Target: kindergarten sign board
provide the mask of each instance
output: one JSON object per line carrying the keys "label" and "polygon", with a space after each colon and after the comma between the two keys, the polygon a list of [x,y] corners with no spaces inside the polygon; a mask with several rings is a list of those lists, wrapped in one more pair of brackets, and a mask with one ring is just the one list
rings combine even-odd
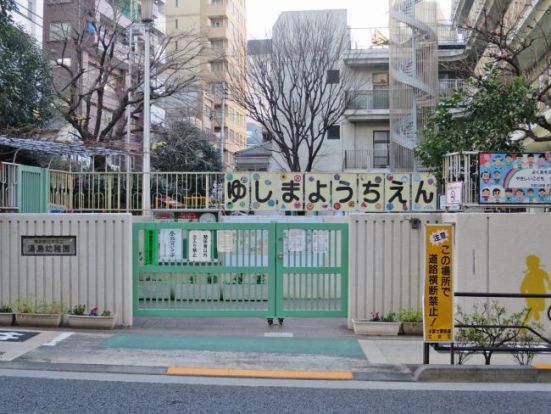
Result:
{"label": "kindergarten sign board", "polygon": [[374,212],[437,211],[437,185],[435,177],[429,173],[314,173],[288,172],[279,174],[266,172],[233,172],[225,174],[224,185],[224,206],[227,211],[327,211]]}
{"label": "kindergarten sign board", "polygon": [[479,156],[479,204],[528,204],[532,205],[543,204],[551,204],[551,152],[539,153],[497,153],[481,152]]}

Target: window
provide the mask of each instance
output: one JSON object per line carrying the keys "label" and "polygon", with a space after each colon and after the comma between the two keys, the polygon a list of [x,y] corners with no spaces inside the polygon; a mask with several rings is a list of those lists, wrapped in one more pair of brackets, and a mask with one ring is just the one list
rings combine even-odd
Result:
{"label": "window", "polygon": [[327,77],[327,84],[338,84],[339,82],[339,70],[327,70],[326,79]]}
{"label": "window", "polygon": [[211,18],[210,21],[210,26],[214,28],[224,27],[224,19],[220,17],[217,18]]}
{"label": "window", "polygon": [[213,6],[221,6],[223,4],[223,0],[210,0],[210,5]]}
{"label": "window", "polygon": [[210,64],[212,73],[213,72],[223,72],[224,70],[224,63],[222,62],[211,62]]}
{"label": "window", "polygon": [[330,139],[340,139],[340,126],[338,125],[334,125],[328,128],[328,134],[327,138]]}
{"label": "window", "polygon": [[175,6],[176,8],[179,7],[179,0],[175,0]]}
{"label": "window", "polygon": [[52,41],[63,40],[68,38],[70,33],[71,27],[70,22],[58,22],[54,23],[50,23],[49,30],[49,40]]}
{"label": "window", "polygon": [[179,24],[177,17],[175,20],[175,29],[178,29],[178,22]]}
{"label": "window", "polygon": [[109,74],[107,83],[105,85],[105,90],[115,94],[117,93],[117,91],[119,83],[119,78],[113,74]]}
{"label": "window", "polygon": [[224,45],[224,40],[222,39],[212,39],[211,41],[210,39],[211,48],[215,50],[219,50],[223,49]]}
{"label": "window", "polygon": [[373,87],[374,89],[381,88],[388,88],[388,72],[382,72],[380,73],[373,73],[373,79],[372,77]]}
{"label": "window", "polygon": [[56,65],[62,66],[65,66],[70,67],[72,62],[71,59],[72,58],[59,58],[54,61],[50,62],[55,66]]}
{"label": "window", "polygon": [[373,131],[373,164],[374,168],[384,168],[388,167],[389,163],[389,131]]}
{"label": "window", "polygon": [[102,111],[101,116],[101,124],[102,128],[105,128],[111,121],[113,117],[113,112],[104,108]]}

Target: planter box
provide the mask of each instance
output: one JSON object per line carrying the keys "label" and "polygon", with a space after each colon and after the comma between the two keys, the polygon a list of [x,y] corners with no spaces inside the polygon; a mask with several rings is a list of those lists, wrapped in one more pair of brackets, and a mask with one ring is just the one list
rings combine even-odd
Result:
{"label": "planter box", "polygon": [[365,335],[382,336],[396,336],[399,334],[401,326],[401,322],[391,322],[373,321],[365,319],[352,319],[355,334]]}
{"label": "planter box", "polygon": [[423,336],[423,322],[402,322],[402,331],[404,335],[419,336]]}
{"label": "planter box", "polygon": [[210,284],[204,283],[183,283],[175,285],[174,296],[174,300],[193,301],[220,301],[220,287],[219,283],[214,283]]}
{"label": "planter box", "polygon": [[115,321],[116,315],[110,316],[99,316],[77,315],[67,315],[68,326],[72,328],[93,329],[113,329],[115,325]]}
{"label": "planter box", "polygon": [[13,324],[14,320],[14,313],[0,313],[0,326],[9,326]]}
{"label": "planter box", "polygon": [[61,323],[62,318],[63,314],[16,314],[16,324],[20,326],[28,326],[53,327],[59,327]]}
{"label": "planter box", "polygon": [[224,301],[268,301],[268,283],[261,284],[251,283],[223,283],[223,297]]}

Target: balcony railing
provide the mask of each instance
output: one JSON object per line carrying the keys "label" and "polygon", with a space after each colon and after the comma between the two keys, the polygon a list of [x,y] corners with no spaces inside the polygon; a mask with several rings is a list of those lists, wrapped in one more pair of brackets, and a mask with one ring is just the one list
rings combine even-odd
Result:
{"label": "balcony railing", "polygon": [[372,150],[345,150],[344,167],[346,169],[367,169],[372,168]]}
{"label": "balcony railing", "polygon": [[378,150],[374,151],[370,149],[366,149],[364,150],[345,150],[344,165],[344,169],[362,169],[383,168],[387,168],[389,165],[389,154],[388,150]]}
{"label": "balcony railing", "polygon": [[352,110],[366,110],[385,109],[389,109],[389,93],[388,89],[377,89],[373,90],[364,90],[349,92],[347,109]]}
{"label": "balcony railing", "polygon": [[455,92],[464,88],[465,84],[465,79],[439,79],[439,98],[442,99],[450,98]]}

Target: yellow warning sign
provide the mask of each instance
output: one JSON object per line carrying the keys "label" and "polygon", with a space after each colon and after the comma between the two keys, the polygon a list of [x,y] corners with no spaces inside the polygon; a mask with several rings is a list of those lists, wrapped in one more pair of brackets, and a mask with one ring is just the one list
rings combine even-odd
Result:
{"label": "yellow warning sign", "polygon": [[426,247],[425,268],[424,311],[424,341],[429,342],[453,342],[453,226],[444,224],[438,225],[426,225],[425,243]]}

